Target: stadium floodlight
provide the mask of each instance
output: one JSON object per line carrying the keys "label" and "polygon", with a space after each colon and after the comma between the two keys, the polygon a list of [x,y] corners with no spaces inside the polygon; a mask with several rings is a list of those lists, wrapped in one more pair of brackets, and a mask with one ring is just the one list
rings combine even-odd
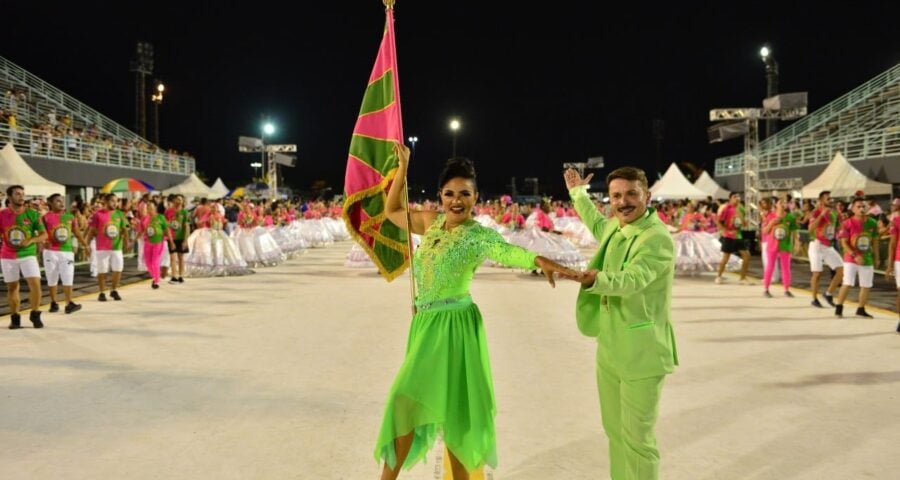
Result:
{"label": "stadium floodlight", "polygon": [[461,123],[458,119],[454,118],[449,122],[449,127],[452,132],[453,143],[452,144],[452,157],[456,157],[457,153],[457,136],[458,132],[461,127]]}
{"label": "stadium floodlight", "polygon": [[264,124],[262,128],[265,135],[271,135],[275,133],[275,128],[274,124],[268,122]]}

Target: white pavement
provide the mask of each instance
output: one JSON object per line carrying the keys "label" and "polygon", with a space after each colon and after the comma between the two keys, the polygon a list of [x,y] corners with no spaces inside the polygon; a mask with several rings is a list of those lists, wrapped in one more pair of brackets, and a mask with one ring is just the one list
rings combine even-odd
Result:
{"label": "white pavement", "polygon": [[[72,315],[44,314],[46,329],[10,331],[0,330],[0,480],[79,479],[375,479],[381,470],[371,455],[386,395],[403,355],[409,322],[407,279],[386,283],[373,272],[347,269],[341,265],[350,243],[342,243],[248,277],[198,279],[152,291],[147,282],[122,289],[124,301],[100,304],[91,297],[82,299],[84,310]],[[878,311],[874,320],[830,318],[830,310],[812,310],[806,297],[762,299],[760,286],[714,285],[709,277],[677,280],[673,309],[681,366],[666,382],[658,431],[663,458],[662,480],[900,479],[900,335],[895,334],[896,315]],[[577,334],[573,315],[576,284],[562,282],[554,291],[540,279],[512,271],[482,268],[473,285],[473,295],[483,311],[489,340],[498,406],[499,468],[487,476],[497,479],[606,479],[608,462],[594,382],[593,342]],[[438,479],[435,455],[401,479]]]}

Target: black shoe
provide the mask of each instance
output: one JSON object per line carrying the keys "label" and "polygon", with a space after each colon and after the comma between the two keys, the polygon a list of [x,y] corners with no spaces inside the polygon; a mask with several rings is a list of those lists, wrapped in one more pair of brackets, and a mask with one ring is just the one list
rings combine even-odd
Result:
{"label": "black shoe", "polygon": [[177,281],[179,282],[177,283],[184,283],[184,281],[183,277],[179,277]]}
{"label": "black shoe", "polygon": [[819,301],[818,299],[814,299],[811,303],[812,306],[819,308],[825,308]]}
{"label": "black shoe", "polygon": [[835,316],[838,317],[842,317],[843,315],[843,305],[835,305]]}
{"label": "black shoe", "polygon": [[117,301],[123,300],[122,299],[116,290],[112,290],[110,294],[111,298],[112,298]]}
{"label": "black shoe", "polygon": [[785,291],[784,296],[790,298],[794,298],[794,295],[788,290],[789,291]]}
{"label": "black shoe", "polygon": [[9,324],[9,329],[17,329],[21,328],[20,319],[20,315],[18,314],[12,314],[11,317],[10,326]]}
{"label": "black shoe", "polygon": [[55,302],[51,302],[49,309],[50,314],[51,313],[55,313],[59,311],[59,305]]}
{"label": "black shoe", "polygon": [[767,298],[772,298],[772,294],[767,290],[765,290],[763,295]]}
{"label": "black shoe", "polygon": [[823,295],[823,297],[830,306],[835,307],[836,307],[836,305],[833,300],[833,296],[826,293],[826,294]]}
{"label": "black shoe", "polygon": [[77,304],[73,302],[71,302],[66,305],[65,309],[65,313],[68,314],[75,312],[81,309],[83,307],[79,304]]}
{"label": "black shoe", "polygon": [[874,318],[873,316],[865,311],[864,307],[861,307],[856,310],[856,316],[868,318]]}
{"label": "black shoe", "polygon": [[900,333],[900,323],[898,323],[897,330],[898,333]]}
{"label": "black shoe", "polygon": [[159,288],[159,284],[155,282],[153,282],[151,286],[152,289],[157,289]]}
{"label": "black shoe", "polygon": [[178,282],[177,278],[172,277],[168,282],[170,284],[178,284]]}
{"label": "black shoe", "polygon": [[106,302],[107,300],[105,293],[100,293],[98,297],[98,301],[102,302]]}
{"label": "black shoe", "polygon": [[43,328],[44,326],[41,320],[41,311],[31,311],[30,314],[30,318],[29,318],[33,325],[35,329]]}

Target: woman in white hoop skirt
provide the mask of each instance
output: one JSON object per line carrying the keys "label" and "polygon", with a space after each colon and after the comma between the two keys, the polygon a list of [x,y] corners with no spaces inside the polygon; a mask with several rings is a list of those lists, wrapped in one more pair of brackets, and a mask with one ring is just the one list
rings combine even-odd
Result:
{"label": "woman in white hoop skirt", "polygon": [[274,266],[283,262],[285,258],[279,246],[265,228],[261,226],[265,221],[254,212],[253,203],[246,202],[242,204],[238,219],[239,228],[235,229],[231,235],[244,259],[250,267]]}
{"label": "woman in white hoop skirt", "polygon": [[[707,232],[708,220],[703,213],[698,212],[693,203],[688,202],[678,230],[674,233],[676,259],[675,266],[676,273],[694,275],[704,272],[715,272],[722,257],[720,241],[713,235]],[[726,267],[730,272],[740,268],[740,259],[732,255]]]}
{"label": "woman in white hoop skirt", "polygon": [[225,221],[224,217],[216,207],[203,212],[203,215],[196,218],[197,227],[188,238],[189,252],[184,258],[186,275],[190,277],[237,276],[254,273],[247,264],[234,241],[224,233],[223,228]]}

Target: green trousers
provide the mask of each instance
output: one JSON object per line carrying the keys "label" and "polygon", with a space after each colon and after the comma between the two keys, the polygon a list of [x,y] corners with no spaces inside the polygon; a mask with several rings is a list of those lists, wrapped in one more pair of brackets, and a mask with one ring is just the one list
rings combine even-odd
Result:
{"label": "green trousers", "polygon": [[597,364],[597,378],[603,427],[609,440],[610,473],[612,480],[658,480],[659,458],[654,429],[658,414],[658,405],[665,376],[659,376],[630,381],[622,379],[610,369]]}

